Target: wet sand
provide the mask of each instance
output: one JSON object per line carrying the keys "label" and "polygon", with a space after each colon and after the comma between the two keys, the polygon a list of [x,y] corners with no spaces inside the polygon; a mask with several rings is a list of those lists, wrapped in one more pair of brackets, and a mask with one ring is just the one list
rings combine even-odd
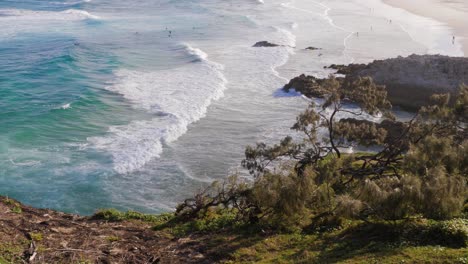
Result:
{"label": "wet sand", "polygon": [[385,3],[395,7],[404,9],[419,16],[429,17],[446,24],[454,30],[455,38],[463,47],[463,51],[466,57],[468,57],[468,3],[463,0],[410,0],[383,0]]}

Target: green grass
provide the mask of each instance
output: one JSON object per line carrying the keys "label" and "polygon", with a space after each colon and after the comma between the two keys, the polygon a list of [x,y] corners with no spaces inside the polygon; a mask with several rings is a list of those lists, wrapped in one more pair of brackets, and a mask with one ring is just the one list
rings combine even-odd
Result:
{"label": "green grass", "polygon": [[3,203],[6,205],[17,205],[17,204],[14,200],[10,199],[7,197],[3,200]]}
{"label": "green grass", "polygon": [[231,253],[231,258],[227,263],[357,263],[468,263],[468,247],[429,245],[432,241],[422,241],[417,237],[413,238],[398,234],[401,230],[399,225],[393,231],[391,225],[386,224],[371,226],[361,223],[356,225],[354,224],[344,229],[312,234],[277,234],[265,237],[250,245],[245,241],[244,246]]}
{"label": "green grass", "polygon": [[28,240],[24,240],[23,242],[19,243],[0,243],[0,264],[7,263],[22,263],[22,261],[21,257],[23,254],[24,249],[26,248],[29,242]]}
{"label": "green grass", "polygon": [[2,200],[4,204],[10,207],[11,212],[18,214],[21,214],[22,212],[21,205],[17,202],[7,197],[6,198]]}
{"label": "green grass", "polygon": [[[220,212],[212,211],[207,212],[204,217],[187,221],[181,221],[176,218],[168,219],[167,221],[159,223],[152,228],[155,230],[164,230],[168,231],[173,235],[177,237],[182,237],[194,232],[205,233],[216,232],[221,231],[226,229],[239,231],[239,229],[245,228],[249,228],[244,225],[236,219],[236,214],[231,210],[225,210]],[[252,228],[253,226],[249,227]]]}
{"label": "green grass", "polygon": [[210,212],[202,218],[189,221],[179,221],[173,213],[166,213],[157,215],[145,214],[133,211],[122,212],[115,209],[103,209],[96,212],[92,217],[94,219],[104,220],[117,222],[120,221],[127,221],[138,220],[152,224],[155,231],[164,230],[169,231],[173,236],[181,237],[194,232],[208,232],[221,230],[225,228],[232,228],[237,227],[236,215],[230,211],[220,212],[222,213],[214,212]]}
{"label": "green grass", "polygon": [[206,252],[211,252],[215,257],[224,260],[228,263],[464,263],[468,263],[468,219],[455,219],[447,221],[437,221],[418,218],[406,220],[388,222],[384,221],[369,223],[358,221],[343,220],[339,226],[327,228],[305,230],[298,233],[280,233],[272,231],[263,231],[261,227],[255,226],[241,226],[236,223],[230,214],[219,215],[213,213],[203,218],[184,222],[169,222],[159,227],[158,230],[165,230],[176,236],[186,236],[193,233],[202,235],[203,240],[199,242]]}
{"label": "green grass", "polygon": [[97,219],[111,221],[122,221],[139,220],[145,222],[156,224],[161,224],[166,222],[174,218],[174,214],[170,213],[158,214],[160,215],[145,214],[133,211],[122,212],[115,209],[101,209],[96,212],[92,217],[93,219]]}
{"label": "green grass", "polygon": [[21,214],[22,212],[22,210],[20,206],[14,206],[11,210],[11,212],[18,214]]}
{"label": "green grass", "polygon": [[105,238],[107,239],[106,240],[112,243],[113,242],[119,241],[120,239],[119,237],[115,236],[109,236]]}
{"label": "green grass", "polygon": [[[367,222],[345,220],[333,228],[307,229],[297,233],[282,233],[271,230],[264,231],[261,226],[243,225],[236,221],[235,216],[232,211],[210,212],[198,219],[188,220],[178,220],[173,214],[153,215],[147,215],[134,212],[120,212],[116,210],[109,209],[99,211],[93,217],[97,219],[104,219],[109,221],[140,220],[153,224],[155,230],[172,237],[184,237],[195,234],[197,243],[204,248],[204,252],[212,258],[221,260],[227,263],[463,263],[468,264],[468,219],[455,219],[448,221],[437,221],[418,218],[401,221],[365,223]],[[108,238],[110,242],[117,241],[112,238]]]}
{"label": "green grass", "polygon": [[32,240],[36,242],[39,242],[43,240],[43,236],[42,233],[36,232],[30,232],[29,234]]}

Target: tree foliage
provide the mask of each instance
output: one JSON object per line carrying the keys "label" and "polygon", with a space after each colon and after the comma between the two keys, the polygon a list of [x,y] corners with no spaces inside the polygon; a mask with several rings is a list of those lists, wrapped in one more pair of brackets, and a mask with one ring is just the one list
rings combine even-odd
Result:
{"label": "tree foliage", "polygon": [[[278,227],[301,226],[325,217],[335,216],[362,219],[368,221],[374,219],[396,220],[418,215],[434,219],[447,219],[460,216],[468,196],[468,134],[467,130],[468,114],[468,86],[461,85],[459,94],[451,105],[450,94],[433,95],[433,104],[422,108],[411,120],[404,122],[395,121],[385,87],[375,84],[371,78],[360,78],[340,83],[332,76],[317,85],[323,97],[319,104],[312,102],[308,108],[298,116],[292,129],[304,134],[304,138],[297,142],[289,136],[272,146],[261,143],[247,147],[242,164],[253,177],[253,182],[241,182],[232,179],[209,194],[204,192],[180,205],[177,212],[181,215],[192,216],[214,207],[234,210],[242,220],[253,222],[262,221]],[[351,147],[373,147],[377,152],[344,154],[343,150]],[[377,123],[363,119],[368,116],[381,117],[382,121]],[[342,118],[346,115],[354,118]]]}

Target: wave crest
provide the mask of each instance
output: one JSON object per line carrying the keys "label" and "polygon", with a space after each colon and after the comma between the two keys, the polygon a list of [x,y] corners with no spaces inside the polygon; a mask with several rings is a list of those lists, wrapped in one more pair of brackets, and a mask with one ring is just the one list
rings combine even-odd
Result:
{"label": "wave crest", "polygon": [[0,9],[0,20],[19,20],[17,19],[26,20],[76,20],[95,19],[99,19],[99,16],[93,15],[86,11],[82,10],[74,9],[70,9],[63,11],[59,12],[43,11],[38,11],[18,9]]}
{"label": "wave crest", "polygon": [[208,108],[212,101],[222,97],[227,81],[222,73],[223,66],[215,62],[208,60],[208,55],[201,50],[185,45],[186,53],[197,58],[196,62],[175,69],[149,72],[122,70],[116,72],[117,82],[106,89],[120,94],[125,98],[133,103],[136,108],[144,109],[155,116],[151,120],[134,121],[127,125],[111,127],[107,136],[91,138],[89,140],[95,148],[110,152],[113,158],[115,171],[123,174],[138,170],[151,160],[158,157],[163,150],[163,144],[175,140],[186,132],[190,124],[204,117]]}

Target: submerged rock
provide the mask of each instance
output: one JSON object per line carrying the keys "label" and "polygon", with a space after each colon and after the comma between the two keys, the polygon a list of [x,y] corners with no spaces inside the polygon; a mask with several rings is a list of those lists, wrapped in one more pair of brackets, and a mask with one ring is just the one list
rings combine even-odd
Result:
{"label": "submerged rock", "polygon": [[280,45],[268,42],[269,41],[258,41],[260,42],[256,42],[253,46],[254,47],[276,47],[280,46]]}
{"label": "submerged rock", "polygon": [[321,50],[321,48],[318,48],[310,46],[310,47],[305,48],[305,50]]}

